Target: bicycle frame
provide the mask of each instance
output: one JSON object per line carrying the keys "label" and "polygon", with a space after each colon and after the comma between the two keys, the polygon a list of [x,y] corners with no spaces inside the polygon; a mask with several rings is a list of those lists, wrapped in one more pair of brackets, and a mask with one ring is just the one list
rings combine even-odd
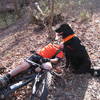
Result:
{"label": "bicycle frame", "polygon": [[[54,72],[44,69],[43,70],[42,72],[34,73],[18,80],[16,81],[18,82],[9,85],[5,88],[0,89],[0,100],[5,98],[9,96],[10,94],[14,92],[18,89],[21,88],[29,83],[33,82],[32,93],[31,100],[34,100],[34,98],[38,89],[40,89],[36,86],[39,85],[41,85],[42,82],[42,89],[41,93],[42,93],[40,97],[40,100],[47,100],[48,92],[47,77],[48,72],[49,72],[53,75],[60,76],[58,75]],[[41,68],[41,65],[38,64],[27,59],[26,60],[32,64],[32,65],[37,66]]]}
{"label": "bicycle frame", "polygon": [[[46,72],[41,72],[43,73],[35,73],[29,76],[28,76],[20,81],[14,84],[7,86],[7,88],[4,88],[0,90],[0,99],[4,99],[5,97],[10,96],[8,95],[14,92],[18,89],[28,84],[29,83],[34,81],[32,92],[32,98],[33,98],[33,95],[34,97],[38,88],[35,86],[42,80],[40,80],[43,76],[44,74],[45,76]],[[43,80],[43,82],[47,82],[45,81]],[[43,88],[45,84],[46,85],[45,83],[43,86]],[[33,100],[33,99],[32,99],[32,100]]]}
{"label": "bicycle frame", "polygon": [[[42,79],[41,85],[42,83],[42,88],[40,98],[40,100],[47,100],[48,93],[48,89],[46,88],[48,88],[46,82],[46,78]],[[40,80],[38,79],[42,78],[42,75],[38,75],[40,74],[36,75],[34,84],[32,89],[32,93],[31,100],[34,100],[34,98],[36,94],[37,91],[35,91],[39,89],[39,87],[37,87],[38,83]],[[46,73],[44,73],[42,74],[46,75]]]}

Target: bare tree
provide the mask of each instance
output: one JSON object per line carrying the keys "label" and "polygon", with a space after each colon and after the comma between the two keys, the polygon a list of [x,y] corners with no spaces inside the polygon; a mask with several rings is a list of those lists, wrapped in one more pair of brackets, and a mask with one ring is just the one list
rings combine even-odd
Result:
{"label": "bare tree", "polygon": [[54,36],[52,28],[53,19],[54,15],[54,4],[55,0],[51,0],[49,3],[51,4],[49,4],[50,6],[50,10],[51,10],[49,14],[49,20],[48,31],[49,37],[47,37],[51,39],[55,37],[52,36]]}

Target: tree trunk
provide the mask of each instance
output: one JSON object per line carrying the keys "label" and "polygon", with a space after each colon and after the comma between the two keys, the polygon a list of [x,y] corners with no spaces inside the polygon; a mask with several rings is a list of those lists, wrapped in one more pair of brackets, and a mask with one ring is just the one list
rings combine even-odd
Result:
{"label": "tree trunk", "polygon": [[[52,33],[54,33],[52,29],[52,26],[54,14],[54,0],[51,0],[51,3],[48,5],[51,5],[50,9],[51,9],[49,17],[49,19],[48,32],[49,36],[47,37],[51,39],[54,38],[56,36]],[[54,36],[54,37],[53,37],[53,36]]]}

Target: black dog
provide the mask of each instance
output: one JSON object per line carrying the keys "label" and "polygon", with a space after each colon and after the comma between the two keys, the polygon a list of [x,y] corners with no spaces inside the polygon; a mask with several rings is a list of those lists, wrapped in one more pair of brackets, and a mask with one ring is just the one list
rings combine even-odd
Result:
{"label": "black dog", "polygon": [[[67,24],[62,24],[60,27],[55,30],[58,34],[59,33],[60,36],[61,34],[64,41],[64,51],[66,58],[70,63],[72,67],[73,70],[74,68],[74,71],[72,72],[80,74],[85,73],[89,73],[94,76],[100,76],[100,70],[96,70],[92,68],[91,67],[91,61],[89,56],[85,48],[81,43],[81,42],[78,37],[74,36],[75,33],[74,32],[71,27]],[[70,38],[68,39],[66,41],[66,38]]]}

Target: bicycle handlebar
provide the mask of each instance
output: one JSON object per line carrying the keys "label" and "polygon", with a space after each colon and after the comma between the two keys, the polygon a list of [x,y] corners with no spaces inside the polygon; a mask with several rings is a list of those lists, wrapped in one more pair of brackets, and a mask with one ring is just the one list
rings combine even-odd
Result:
{"label": "bicycle handlebar", "polygon": [[40,67],[41,65],[34,62],[28,59],[25,60],[30,63],[34,66],[36,66]]}

